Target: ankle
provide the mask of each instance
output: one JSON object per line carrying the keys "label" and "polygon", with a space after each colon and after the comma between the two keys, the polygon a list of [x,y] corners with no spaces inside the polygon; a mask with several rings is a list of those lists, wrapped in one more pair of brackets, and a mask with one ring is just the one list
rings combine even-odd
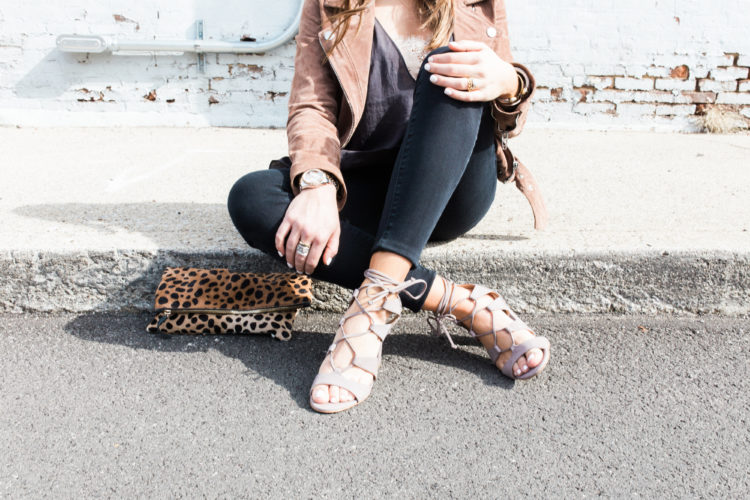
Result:
{"label": "ankle", "polygon": [[395,253],[387,251],[378,251],[372,254],[369,268],[384,274],[390,278],[397,282],[403,281],[406,277],[411,267],[411,262],[404,257]]}
{"label": "ankle", "polygon": [[427,292],[427,296],[422,306],[422,310],[430,312],[436,312],[444,293],[446,291],[443,279],[440,275],[435,277],[430,288]]}

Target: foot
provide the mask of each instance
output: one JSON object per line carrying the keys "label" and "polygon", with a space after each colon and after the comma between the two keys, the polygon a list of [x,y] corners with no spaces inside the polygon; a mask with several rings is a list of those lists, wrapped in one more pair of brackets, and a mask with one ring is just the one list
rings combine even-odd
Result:
{"label": "foot", "polygon": [[[456,318],[461,319],[468,317],[474,309],[475,304],[473,300],[468,300],[472,288],[465,288],[466,285],[455,285],[453,295],[451,299],[451,306],[455,306],[452,313]],[[492,331],[492,314],[484,307],[494,300],[493,295],[487,294],[478,299],[476,306],[477,312],[474,316],[473,329],[479,335]],[[516,377],[520,377],[543,362],[543,351],[538,348],[533,348],[520,357],[512,366],[512,372]],[[508,350],[513,341],[508,331],[502,330],[497,335],[497,344],[503,351],[495,362],[498,369],[502,368],[513,353]],[[494,314],[497,318],[497,327],[499,331],[513,321],[501,310],[496,310]],[[514,332],[515,343],[518,345],[535,336],[530,330],[519,330]],[[487,350],[493,348],[495,341],[494,335],[489,334],[477,338]],[[433,286],[443,287],[442,293],[445,293],[443,279],[435,279]],[[471,325],[471,317],[461,322],[468,330]]]}
{"label": "foot", "polygon": [[[319,373],[329,373],[334,371],[331,365],[331,356],[333,356],[333,364],[337,367],[341,368],[349,366],[343,372],[343,376],[364,385],[372,385],[374,381],[373,374],[356,366],[350,366],[354,357],[354,348],[359,356],[370,357],[376,357],[380,351],[382,342],[373,332],[338,342],[334,350],[327,353],[319,369]],[[346,320],[338,329],[334,338],[334,342],[340,339],[343,333],[342,326],[348,335],[368,330],[371,324],[385,324],[391,313],[381,308],[385,301],[398,297],[398,293],[388,295],[369,304],[366,289],[360,286],[359,302],[364,305],[369,312],[372,322],[368,318],[366,314],[358,314]],[[356,398],[352,393],[344,388],[334,385],[317,385],[312,388],[312,400],[317,403],[340,403],[352,401]],[[344,316],[360,311],[355,301],[352,301]],[[371,283],[370,279],[365,279],[363,285]]]}

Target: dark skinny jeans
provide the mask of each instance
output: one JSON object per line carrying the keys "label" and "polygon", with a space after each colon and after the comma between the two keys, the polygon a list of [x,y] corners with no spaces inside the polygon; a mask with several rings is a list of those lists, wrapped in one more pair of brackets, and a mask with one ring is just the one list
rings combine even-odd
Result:
{"label": "dark skinny jeans", "polygon": [[[374,168],[346,169],[342,172],[348,191],[347,201],[340,213],[341,234],[338,252],[328,267],[321,261],[310,276],[351,289],[359,287],[374,251],[390,251],[405,257],[413,263],[407,278],[425,279],[429,289],[437,273],[418,264],[420,255],[427,241],[444,241],[457,238],[471,229],[483,218],[494,200],[497,181],[493,122],[487,102],[464,102],[445,95],[442,87],[429,82],[430,73],[422,67],[419,71],[414,92],[412,109],[395,163]],[[281,261],[274,244],[275,234],[294,195],[291,190],[288,167],[251,172],[241,177],[231,189],[228,198],[228,209],[234,225],[248,244]],[[413,311],[421,309],[427,294],[416,300],[403,293],[400,297],[404,306]],[[430,55],[450,50],[445,46],[433,50]],[[409,291],[418,292],[423,287],[416,285]]]}

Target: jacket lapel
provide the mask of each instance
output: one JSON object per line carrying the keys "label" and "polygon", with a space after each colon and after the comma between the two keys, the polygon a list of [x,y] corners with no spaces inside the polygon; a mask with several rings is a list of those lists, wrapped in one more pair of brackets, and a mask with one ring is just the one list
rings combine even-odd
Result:
{"label": "jacket lapel", "polygon": [[[329,61],[338,79],[345,97],[351,108],[352,118],[349,132],[342,142],[342,146],[347,142],[364,110],[364,106],[368,86],[375,17],[374,4],[372,0],[361,13],[361,24],[357,31],[357,25],[360,20],[360,16],[354,14],[349,20],[349,28],[341,41],[330,56]],[[332,24],[329,18],[329,13],[326,8],[339,9],[343,7],[343,0],[321,0],[321,14],[322,26],[318,35],[322,47],[327,51],[333,44]]]}
{"label": "jacket lapel", "polygon": [[[347,143],[362,115],[367,94],[375,18],[374,0],[370,0],[360,16],[356,15],[349,18],[350,26],[343,38],[330,56],[329,61],[342,89],[345,99],[351,110],[351,117],[347,117],[348,132],[342,138],[342,147]],[[473,39],[484,41],[496,51],[500,36],[492,38],[485,36],[486,26],[491,26],[499,11],[504,14],[504,3],[500,0],[458,0],[456,4],[453,30],[454,40]],[[344,8],[344,0],[320,0],[321,18],[321,29],[317,35],[321,45],[326,52],[333,44],[332,24],[329,16],[338,9]],[[361,25],[356,29],[361,16]]]}

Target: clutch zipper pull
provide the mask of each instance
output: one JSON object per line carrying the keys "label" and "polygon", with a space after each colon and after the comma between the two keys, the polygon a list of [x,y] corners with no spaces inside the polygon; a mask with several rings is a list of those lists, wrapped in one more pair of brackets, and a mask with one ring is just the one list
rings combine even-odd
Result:
{"label": "clutch zipper pull", "polygon": [[164,323],[171,313],[171,309],[167,309],[160,313],[156,326],[157,329]]}

